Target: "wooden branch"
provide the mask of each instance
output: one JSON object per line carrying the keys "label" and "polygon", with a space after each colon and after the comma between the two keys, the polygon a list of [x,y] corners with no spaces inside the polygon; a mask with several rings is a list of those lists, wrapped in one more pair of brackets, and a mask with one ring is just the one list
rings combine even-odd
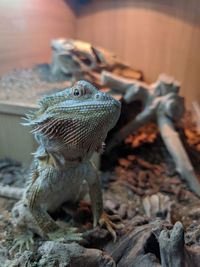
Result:
{"label": "wooden branch", "polygon": [[177,171],[186,182],[191,190],[199,196],[200,196],[200,184],[195,174],[194,169],[180,139],[178,134],[175,130],[172,122],[168,117],[164,116],[161,116],[157,118],[157,120],[158,124],[162,138],[167,148],[175,163]]}
{"label": "wooden branch", "polygon": [[183,267],[185,266],[185,262],[184,241],[184,234],[183,225],[179,222],[177,222],[174,226],[172,231],[168,230],[162,230],[158,240],[159,242],[160,247],[161,265],[163,267]]}
{"label": "wooden branch", "polygon": [[40,267],[51,266],[56,266],[52,264],[57,264],[58,266],[83,267],[87,266],[90,267],[97,267],[95,266],[102,267],[106,266],[111,267],[115,267],[115,263],[111,257],[106,253],[96,249],[87,249],[75,243],[69,244],[64,244],[59,242],[53,241],[46,241],[38,250],[38,251],[41,256],[41,260],[40,258],[39,265]]}
{"label": "wooden branch", "polygon": [[102,82],[112,88],[117,88],[125,95],[124,99],[128,102],[139,99],[143,102],[144,108],[142,112],[138,114],[135,118],[113,135],[108,144],[106,149],[108,153],[114,147],[126,139],[130,134],[151,121],[156,121],[160,131],[163,140],[167,148],[175,163],[177,170],[181,176],[187,183],[190,189],[200,197],[200,184],[195,174],[193,167],[187,154],[182,144],[178,134],[175,130],[174,123],[179,120],[180,120],[184,113],[184,99],[178,95],[180,87],[179,83],[172,78],[166,75],[160,75],[156,83],[149,86],[137,81],[129,79],[125,79],[104,71],[102,74]]}

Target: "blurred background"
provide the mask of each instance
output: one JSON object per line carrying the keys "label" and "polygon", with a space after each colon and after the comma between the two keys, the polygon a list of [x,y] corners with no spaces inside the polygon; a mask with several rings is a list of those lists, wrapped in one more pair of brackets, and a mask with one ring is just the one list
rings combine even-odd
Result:
{"label": "blurred background", "polygon": [[181,82],[182,86],[181,92],[186,98],[187,106],[189,106],[193,100],[200,100],[200,77],[199,73],[200,67],[200,54],[198,50],[200,46],[200,2],[197,0],[167,0],[163,1],[155,0],[78,0],[71,1],[55,0],[0,0],[0,75],[5,73],[14,68],[28,67],[40,62],[49,62],[51,57],[50,41],[54,38],[70,38],[79,39],[107,49],[113,52],[121,59],[133,67],[142,71],[146,82],[154,82],[161,72],[171,75]]}
{"label": "blurred background", "polygon": [[[125,223],[124,231],[109,253],[117,258],[118,266],[181,266],[173,262],[184,261],[187,266],[200,266],[200,105],[200,0],[0,0],[0,238],[10,250],[10,224],[7,216],[14,201],[9,202],[1,197],[1,187],[8,186],[14,187],[13,192],[18,188],[24,188],[29,174],[29,167],[38,146],[30,128],[22,126],[22,118],[38,108],[37,101],[45,95],[52,94],[72,86],[77,80],[84,79],[91,82],[104,92],[109,93],[121,102],[122,106],[120,117],[116,125],[108,134],[103,155],[93,154],[92,161],[101,172],[100,178],[104,194],[104,208],[112,214],[118,213]],[[61,211],[56,212],[55,217],[62,223],[73,221],[75,227],[80,218],[81,230],[89,230],[92,226],[90,207],[84,204],[73,214],[66,204]],[[157,224],[151,224],[156,218],[168,220],[171,226],[163,224],[162,229],[172,229],[172,225],[178,221],[182,223],[185,231],[185,242],[182,227],[178,230],[181,236],[175,247],[172,242],[172,249],[166,252],[163,248],[169,248],[169,238],[158,248],[162,239],[158,239]],[[95,233],[85,246],[107,250],[108,246],[102,246],[108,235]],[[34,266],[41,266],[38,254],[25,254],[24,258],[35,262]],[[172,263],[162,264],[162,255]],[[5,254],[0,246],[0,266],[2,261],[1,256]],[[17,264],[11,266],[33,266],[28,264]],[[148,264],[148,259],[154,261],[156,265]],[[134,231],[137,226],[144,228]],[[46,259],[52,260],[49,253]],[[52,262],[43,266],[52,266]],[[139,265],[140,259],[145,261]]]}

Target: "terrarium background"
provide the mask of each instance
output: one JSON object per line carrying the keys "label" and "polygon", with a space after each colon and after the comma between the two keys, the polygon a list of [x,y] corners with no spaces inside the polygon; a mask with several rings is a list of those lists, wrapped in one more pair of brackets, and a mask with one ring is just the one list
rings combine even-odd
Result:
{"label": "terrarium background", "polygon": [[13,68],[26,67],[36,63],[49,62],[51,57],[50,42],[51,38],[60,38],[60,37],[80,39],[84,41],[88,41],[112,51],[117,55],[135,68],[144,71],[145,81],[154,82],[161,71],[173,76],[182,83],[182,93],[186,98],[188,106],[194,100],[200,100],[200,77],[199,73],[200,67],[200,55],[199,51],[200,43],[200,2],[197,0],[167,0],[163,1],[157,0],[110,0],[78,1],[48,0],[0,0],[0,74],[7,72]]}
{"label": "terrarium background", "polygon": [[[199,73],[200,67],[200,55],[199,51],[200,43],[200,2],[196,0],[167,0],[163,1],[157,0],[78,0],[6,0],[0,0],[0,77],[16,68],[31,68],[34,64],[51,62],[51,50],[50,43],[53,38],[70,38],[79,39],[107,49],[113,52],[121,59],[130,64],[133,68],[141,70],[144,74],[145,81],[154,82],[160,73],[164,72],[173,76],[182,83],[181,94],[185,96],[188,108],[194,100],[200,101],[200,77]],[[27,103],[22,105],[16,99],[12,104],[7,101],[0,103],[0,158],[7,157],[21,161],[28,166],[32,159],[31,152],[35,151],[36,145],[34,140],[28,129],[19,125],[22,121],[21,117],[33,107]]]}

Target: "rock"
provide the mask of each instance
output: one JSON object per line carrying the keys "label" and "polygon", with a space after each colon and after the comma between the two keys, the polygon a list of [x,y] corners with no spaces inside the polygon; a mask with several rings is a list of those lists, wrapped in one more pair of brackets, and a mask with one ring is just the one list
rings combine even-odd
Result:
{"label": "rock", "polygon": [[75,243],[69,244],[64,244],[59,242],[53,241],[46,241],[40,248],[39,246],[38,252],[41,257],[38,263],[37,267],[47,267],[45,266],[52,267],[56,266],[63,267],[86,267],[84,266],[93,267],[115,267],[115,263],[111,257],[107,254],[99,250],[95,249],[87,249]]}

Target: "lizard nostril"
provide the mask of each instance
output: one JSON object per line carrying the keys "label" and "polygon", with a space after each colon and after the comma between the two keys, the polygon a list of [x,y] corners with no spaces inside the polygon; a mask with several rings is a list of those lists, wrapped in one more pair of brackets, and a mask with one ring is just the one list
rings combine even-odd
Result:
{"label": "lizard nostril", "polygon": [[100,99],[100,94],[97,93],[95,96],[96,99]]}
{"label": "lizard nostril", "polygon": [[14,210],[13,213],[14,217],[17,218],[19,217],[19,213],[18,210]]}

